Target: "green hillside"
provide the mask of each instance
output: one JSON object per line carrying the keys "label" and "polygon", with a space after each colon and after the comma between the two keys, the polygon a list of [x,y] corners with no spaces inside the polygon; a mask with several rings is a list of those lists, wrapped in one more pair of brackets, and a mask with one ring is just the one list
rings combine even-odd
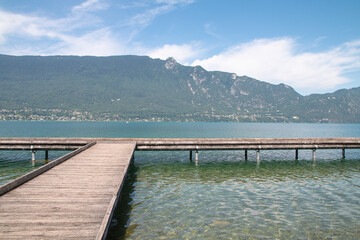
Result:
{"label": "green hillside", "polygon": [[142,56],[83,57],[71,56],[51,56],[47,57],[33,56],[14,56],[0,55],[0,119],[89,120],[156,120],[179,121],[247,121],[292,122],[360,122],[360,88],[347,90],[342,90],[329,94],[302,96],[290,87],[283,84],[275,85],[253,79],[249,77],[222,72],[209,72],[199,66],[195,67],[189,67],[178,64],[172,57],[165,61]]}

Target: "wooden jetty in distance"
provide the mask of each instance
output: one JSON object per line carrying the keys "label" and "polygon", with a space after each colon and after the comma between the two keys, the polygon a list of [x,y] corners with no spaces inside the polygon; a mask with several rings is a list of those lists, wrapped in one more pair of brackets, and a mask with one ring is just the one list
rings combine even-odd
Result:
{"label": "wooden jetty in distance", "polygon": [[353,149],[360,148],[360,138],[0,138],[0,150],[28,150],[32,151],[32,160],[35,161],[35,152],[40,150],[45,150],[45,158],[48,159],[48,150],[65,150],[76,149],[90,142],[102,141],[105,142],[109,141],[124,142],[136,142],[136,151],[189,151],[191,160],[193,151],[195,152],[195,162],[198,162],[198,151],[203,150],[244,150],[244,159],[248,160],[248,151],[252,150],[256,151],[256,160],[260,162],[260,150],[295,150],[295,159],[298,159],[298,154],[299,150],[312,150],[313,159],[315,160],[315,154],[317,149],[342,149],[342,158],[345,158],[345,149]]}
{"label": "wooden jetty in distance", "polygon": [[360,149],[360,138],[281,138],[213,139],[195,138],[189,139],[177,138],[28,138],[0,138],[0,150],[31,150],[33,162],[37,151],[75,150],[31,172],[0,187],[0,239],[105,239],[111,221],[112,215],[119,197],[134,151],[189,151],[191,161],[193,150],[195,154],[195,163],[198,163],[198,151],[205,150],[244,150],[246,160],[249,149],[257,152],[257,161],[260,162],[260,150],[295,150],[295,158],[298,159],[298,151],[305,149],[312,150],[314,161],[316,149],[342,149],[342,157],[345,158],[345,149]]}
{"label": "wooden jetty in distance", "polygon": [[298,151],[307,149],[312,151],[313,160],[315,160],[315,153],[317,149],[342,149],[342,158],[345,158],[345,149],[360,149],[360,138],[259,138],[219,139],[214,138],[214,139],[209,138],[205,139],[180,139],[134,139],[137,143],[137,150],[145,150],[152,151],[156,150],[160,151],[177,150],[186,150],[190,151],[190,159],[192,159],[192,151],[195,151],[195,162],[198,162],[198,150],[244,150],[244,157],[246,161],[248,158],[248,150],[255,150],[257,155],[256,160],[260,162],[260,150],[295,150],[295,159],[298,160]]}

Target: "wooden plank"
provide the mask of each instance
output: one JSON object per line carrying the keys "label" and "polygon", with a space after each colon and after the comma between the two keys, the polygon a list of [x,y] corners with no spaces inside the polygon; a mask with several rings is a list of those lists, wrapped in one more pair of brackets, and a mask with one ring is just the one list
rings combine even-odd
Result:
{"label": "wooden plank", "polygon": [[[103,219],[102,223],[96,237],[96,240],[105,240],[107,233],[108,229],[110,226],[111,220],[117,204],[121,191],[122,187],[124,184],[126,176],[128,171],[129,165],[127,165],[123,170],[122,175],[122,179],[118,183],[117,190],[118,188],[116,195],[113,195],[105,215]],[[130,161],[134,160],[133,159],[134,151],[136,147],[135,143],[134,148],[134,149],[131,154]]]}
{"label": "wooden plank", "polygon": [[348,144],[346,143],[360,144],[360,138],[163,138],[165,139],[157,138],[0,138],[0,145],[20,143],[25,144],[34,143],[46,145],[47,144],[68,144],[66,145],[75,144],[85,144],[92,141],[114,143],[136,142],[140,146],[144,145],[148,146],[153,145],[175,145],[180,144],[184,145],[209,144],[223,144],[227,145],[236,144],[249,145],[256,144],[288,144],[286,145],[295,144],[336,144],[341,143]]}
{"label": "wooden plank", "polygon": [[89,148],[95,144],[95,142],[93,142],[88,144],[83,147],[76,150],[61,157],[56,160],[50,162],[50,163],[43,165],[43,166],[32,171],[0,187],[0,196],[8,192],[26,182],[36,177],[54,167],[63,162],[76,155]]}
{"label": "wooden plank", "polygon": [[34,239],[56,239],[54,238],[62,239],[66,239],[80,237],[84,239],[86,238],[89,239],[94,235],[94,231],[93,229],[87,230],[89,229],[84,229],[78,228],[77,230],[69,231],[49,231],[51,230],[47,229],[44,231],[32,231],[29,229],[28,231],[24,231],[10,232],[7,235],[6,232],[2,232],[2,236],[0,237],[6,237],[2,239],[30,239],[27,237],[31,236],[34,236]]}
{"label": "wooden plank", "polygon": [[296,144],[290,144],[288,145],[284,144],[280,145],[266,144],[268,145],[263,144],[243,145],[239,144],[239,145],[230,144],[218,145],[220,144],[212,145],[186,145],[177,144],[173,145],[161,145],[145,146],[138,145],[136,150],[143,151],[181,151],[185,150],[187,151],[199,149],[197,150],[256,150],[260,149],[265,150],[283,150],[306,149],[341,149],[345,148],[352,149],[356,149],[360,148],[360,144],[331,144],[333,145],[325,144],[308,144],[304,145]]}
{"label": "wooden plank", "polygon": [[0,239],[95,239],[99,236],[104,240],[111,220],[112,214],[123,184],[136,144],[108,143],[99,143],[76,155],[38,176],[1,196],[0,197],[0,229],[7,229],[0,231]]}
{"label": "wooden plank", "polygon": [[289,149],[333,149],[360,148],[360,138],[228,138],[163,138],[165,139],[157,138],[0,138],[0,149],[7,144],[23,144],[25,145],[31,143],[45,147],[47,143],[54,144],[55,147],[58,144],[67,144],[68,148],[71,144],[79,144],[94,141],[108,143],[116,143],[137,142],[137,150],[164,151],[174,151],[193,150],[197,149],[202,150],[255,150],[262,149],[266,150]]}

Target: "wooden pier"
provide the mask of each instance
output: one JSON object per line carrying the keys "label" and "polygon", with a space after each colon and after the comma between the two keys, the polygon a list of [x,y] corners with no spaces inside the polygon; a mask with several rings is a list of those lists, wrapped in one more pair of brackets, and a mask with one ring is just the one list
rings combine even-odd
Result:
{"label": "wooden pier", "polygon": [[33,149],[37,151],[46,150],[67,150],[76,149],[91,142],[115,142],[119,143],[128,142],[132,142],[136,143],[136,151],[163,151],[204,150],[276,150],[307,149],[353,149],[360,148],[360,138],[0,138],[0,150],[29,150]]}
{"label": "wooden pier", "polygon": [[97,144],[90,146],[63,162],[0,196],[0,239],[105,239],[112,215],[121,190],[128,167],[132,159],[135,148],[135,143],[128,143],[98,142]]}
{"label": "wooden pier", "polygon": [[260,150],[295,150],[295,159],[298,159],[298,150],[312,150],[314,160],[316,149],[342,149],[342,157],[345,158],[345,149],[360,149],[360,138],[291,138],[225,139],[188,139],[172,138],[168,139],[138,138],[0,138],[0,150],[29,150],[35,158],[35,151],[70,150],[74,151],[0,187],[0,239],[105,239],[111,220],[129,165],[133,158],[134,151],[189,151],[192,160],[192,152],[195,151],[195,164],[199,161],[198,152],[205,150],[244,150],[244,158],[247,159],[248,151],[256,151],[257,155],[256,160],[260,162]]}

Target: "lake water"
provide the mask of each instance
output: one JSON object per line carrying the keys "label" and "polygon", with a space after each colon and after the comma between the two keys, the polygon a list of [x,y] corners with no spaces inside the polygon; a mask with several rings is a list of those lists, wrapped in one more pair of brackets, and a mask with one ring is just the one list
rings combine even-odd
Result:
{"label": "lake water", "polygon": [[[341,150],[317,150],[315,162],[311,160],[312,153],[308,150],[299,150],[299,161],[294,161],[294,151],[261,151],[261,165],[256,164],[256,153],[249,151],[249,161],[244,161],[244,151],[199,151],[199,167],[189,161],[189,152],[135,152],[135,161],[123,190],[122,197],[114,216],[118,220],[118,224],[110,228],[108,239],[360,239],[360,150],[346,150],[346,160],[341,160]],[[360,124],[290,124],[268,123],[166,123],[78,122],[18,122],[0,121],[0,137],[190,137],[330,137],[360,137]],[[24,151],[14,152],[0,151],[0,185],[32,169],[30,152]],[[50,152],[51,160],[61,156],[65,152]],[[41,159],[43,155],[39,153],[37,158]],[[44,163],[38,162],[35,167]]]}

